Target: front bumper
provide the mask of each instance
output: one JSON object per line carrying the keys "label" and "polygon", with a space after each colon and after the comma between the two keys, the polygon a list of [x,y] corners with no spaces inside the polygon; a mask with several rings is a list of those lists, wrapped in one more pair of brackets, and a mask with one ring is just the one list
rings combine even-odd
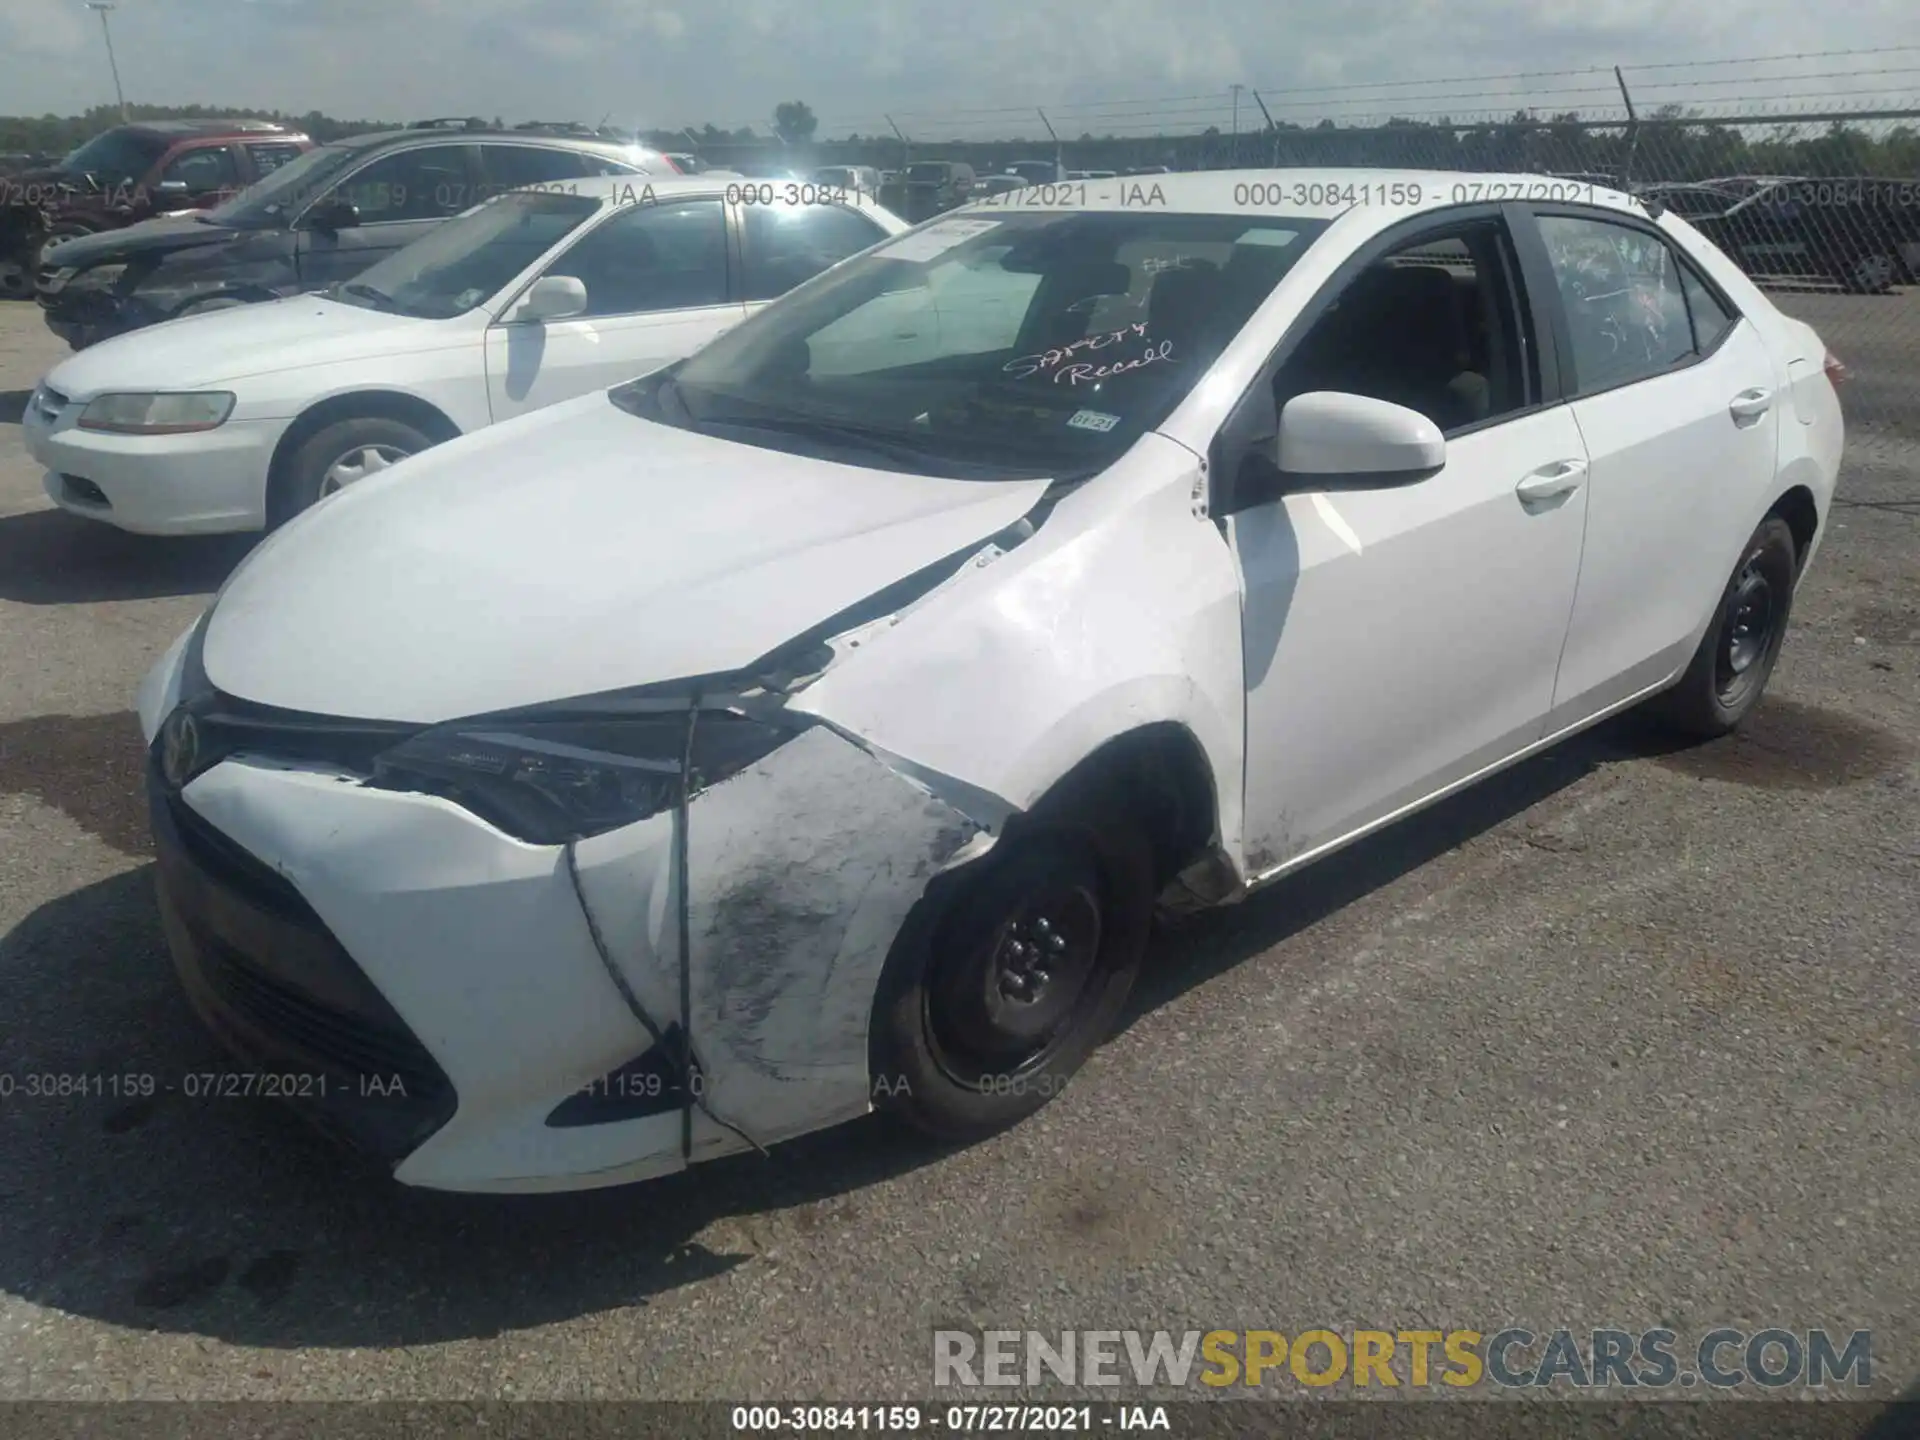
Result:
{"label": "front bumper", "polygon": [[[370,788],[340,772],[234,757],[154,803],[169,943],[195,1006],[247,1066],[340,1076],[345,1103],[317,1118],[395,1165],[401,1182],[462,1191],[543,1191],[625,1183],[846,1120],[870,1108],[867,1022],[887,949],[934,872],[972,837],[975,827],[832,731],[817,726],[693,801],[687,812],[689,893],[683,912],[674,862],[679,816],[666,813],[576,845],[577,890],[562,848],[522,844],[442,798]],[[686,987],[702,1104],[610,1103],[609,1077],[645,1073],[656,1042],[626,997],[668,1033],[681,1028],[681,928],[689,939]],[[404,1104],[386,1080],[368,1087],[356,1077],[401,1075]]]}
{"label": "front bumper", "polygon": [[75,423],[83,406],[77,402],[62,407],[51,419],[38,403],[30,404],[21,423],[28,450],[47,472],[43,485],[50,499],[65,510],[139,534],[178,535],[261,530],[265,526],[267,478],[275,448],[289,421],[231,420],[215,429],[191,434],[156,436],[120,435],[81,430]]}
{"label": "front bumper", "polygon": [[256,1078],[246,1088],[285,1097],[328,1132],[376,1158],[396,1164],[444,1124],[454,1111],[454,1096],[449,1079],[299,894],[281,877],[208,825],[177,795],[169,793],[150,762],[146,781],[157,861],[156,886],[163,930],[186,995],[205,1024]]}

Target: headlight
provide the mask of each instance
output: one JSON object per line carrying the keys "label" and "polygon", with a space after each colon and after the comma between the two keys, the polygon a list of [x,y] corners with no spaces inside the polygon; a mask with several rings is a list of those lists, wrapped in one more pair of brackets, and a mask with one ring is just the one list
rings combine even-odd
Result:
{"label": "headlight", "polygon": [[77,271],[71,268],[60,270],[56,278],[63,277],[66,287],[72,289],[90,289],[110,287],[119,280],[127,268],[126,264],[111,264]]}
{"label": "headlight", "polygon": [[121,434],[176,434],[213,430],[225,421],[234,407],[236,397],[230,392],[169,393],[106,393],[90,401],[77,423],[81,429]]}
{"label": "headlight", "polygon": [[771,752],[796,732],[731,712],[697,711],[689,760],[688,711],[606,718],[457,722],[428,730],[388,750],[374,761],[374,786],[442,795],[511,835],[533,844],[560,845],[616,829],[673,807],[681,797],[721,781]]}

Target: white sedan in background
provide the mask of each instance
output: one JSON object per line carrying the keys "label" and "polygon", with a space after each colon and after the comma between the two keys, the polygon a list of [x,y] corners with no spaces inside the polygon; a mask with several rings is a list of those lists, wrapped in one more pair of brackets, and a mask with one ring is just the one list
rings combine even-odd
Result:
{"label": "white sedan in background", "polygon": [[68,511],[139,533],[175,534],[257,530],[277,525],[343,486],[447,439],[632,377],[686,355],[762,304],[833,264],[907,227],[856,190],[764,184],[747,191],[712,177],[667,181],[626,175],[515,191],[475,208],[332,290],[162,323],[90,348],[55,367],[31,396],[23,420],[27,446],[47,471],[46,493]]}
{"label": "white sedan in background", "polygon": [[1759,702],[1829,513],[1844,431],[1827,350],[1686,223],[1612,191],[1539,177],[1271,171],[1049,186],[964,207],[823,274],[678,364],[426,454],[319,507],[257,549],[149,676],[139,697],[165,929],[188,995],[250,1070],[329,1077],[302,1101],[418,1186],[505,1192],[636,1180],[859,1116],[877,1103],[939,1136],[981,1136],[1055,1097],[1111,1027],[1143,962],[1152,909],[1229,902],[1623,708],[1646,701],[1683,734],[1724,734]]}

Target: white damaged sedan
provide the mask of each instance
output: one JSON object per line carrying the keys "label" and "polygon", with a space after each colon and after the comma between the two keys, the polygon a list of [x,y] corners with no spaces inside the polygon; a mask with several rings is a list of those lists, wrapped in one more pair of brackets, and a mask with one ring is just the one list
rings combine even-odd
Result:
{"label": "white damaged sedan", "polygon": [[1050,185],[962,208],[822,274],[690,357],[644,378],[448,444],[324,502],[260,546],[146,680],[140,696],[164,925],[187,993],[247,1068],[301,1077],[296,1103],[421,1187],[548,1191],[636,1180],[885,1109],[942,1137],[989,1134],[1055,1096],[1112,1026],[1140,966],[1153,910],[1225,903],[1610,714],[1643,702],[1686,734],[1725,733],[1759,701],[1827,516],[1843,442],[1835,360],[1684,222],[1609,191],[1546,178],[1270,171]]}

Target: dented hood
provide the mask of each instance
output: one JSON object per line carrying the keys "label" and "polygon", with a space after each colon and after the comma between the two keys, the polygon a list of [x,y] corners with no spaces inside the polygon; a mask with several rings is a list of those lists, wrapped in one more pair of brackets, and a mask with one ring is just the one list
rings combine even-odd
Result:
{"label": "dented hood", "polygon": [[226,693],[262,704],[338,716],[424,723],[740,668],[786,640],[919,569],[988,538],[1021,517],[1044,493],[1046,480],[970,481],[910,475],[821,461],[682,431],[630,416],[599,392],[438,447],[327,501],[256,548],[216,600],[203,652],[208,679]]}

